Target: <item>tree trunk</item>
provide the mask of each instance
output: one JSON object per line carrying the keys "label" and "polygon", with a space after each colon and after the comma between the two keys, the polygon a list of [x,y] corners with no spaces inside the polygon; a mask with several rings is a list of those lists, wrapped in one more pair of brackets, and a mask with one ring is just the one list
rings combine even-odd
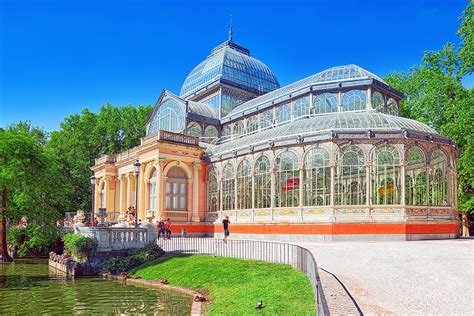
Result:
{"label": "tree trunk", "polygon": [[7,188],[5,187],[3,188],[2,197],[2,206],[0,210],[0,262],[10,262],[14,260],[9,256],[7,248],[6,229],[6,208],[7,192]]}

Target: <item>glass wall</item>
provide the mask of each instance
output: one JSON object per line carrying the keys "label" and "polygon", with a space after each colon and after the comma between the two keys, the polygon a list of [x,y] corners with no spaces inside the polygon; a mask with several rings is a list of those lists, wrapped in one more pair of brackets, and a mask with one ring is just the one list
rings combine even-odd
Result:
{"label": "glass wall", "polygon": [[218,137],[218,131],[216,127],[211,125],[210,125],[205,128],[204,136],[207,137]]}
{"label": "glass wall", "polygon": [[291,117],[291,108],[290,104],[282,104],[284,105],[280,105],[276,110],[276,122],[277,124],[285,122],[290,121]]}
{"label": "glass wall", "polygon": [[157,175],[157,171],[155,168],[150,178],[149,185],[149,210],[154,211],[157,209],[157,194],[156,187]]}
{"label": "glass wall", "polygon": [[281,154],[276,160],[275,187],[275,207],[294,207],[299,206],[299,196],[300,184],[298,162],[298,158],[295,153],[288,151]]}
{"label": "glass wall", "polygon": [[255,189],[254,187],[255,195],[255,208],[270,208],[271,204],[271,178],[270,163],[269,159],[265,156],[261,156],[256,162],[255,167]]}
{"label": "glass wall", "polygon": [[235,207],[235,185],[234,172],[234,168],[231,163],[227,163],[223,170],[222,187],[223,210],[233,210]]}
{"label": "glass wall", "polygon": [[307,153],[305,160],[304,185],[304,206],[313,206],[330,205],[331,180],[331,174],[329,154],[324,148],[314,148]]}
{"label": "glass wall", "polygon": [[389,98],[387,102],[387,114],[392,115],[398,115],[398,108],[397,104],[395,100],[391,98]]}
{"label": "glass wall", "polygon": [[191,122],[187,124],[186,133],[189,135],[200,137],[202,136],[202,129],[200,125],[196,122]]}
{"label": "glass wall", "polygon": [[176,133],[180,133],[184,131],[185,125],[185,116],[184,112],[185,110],[183,105],[179,104],[173,99],[168,99],[163,102],[154,115],[151,121],[148,126],[147,131],[147,135],[151,134],[159,130],[163,130],[172,132]]}
{"label": "glass wall", "polygon": [[258,117],[254,115],[255,116],[248,117],[247,120],[247,133],[251,133],[257,131],[258,129]]}
{"label": "glass wall", "polygon": [[366,169],[364,155],[361,149],[353,144],[345,147],[339,151],[337,162],[335,192],[335,205],[366,205]]}
{"label": "glass wall", "polygon": [[430,205],[435,206],[447,206],[451,203],[448,202],[448,176],[447,178],[448,163],[446,155],[439,149],[435,149],[431,154],[430,169],[430,195]]}
{"label": "glass wall", "polygon": [[218,179],[217,174],[214,168],[210,168],[208,172],[207,183],[208,208],[207,206],[207,208],[209,212],[215,212],[219,210],[219,192]]}
{"label": "glass wall", "polygon": [[294,102],[293,109],[293,116],[295,119],[298,118],[310,115],[310,105],[309,98],[310,97],[307,96],[296,99]]}
{"label": "glass wall", "polygon": [[269,109],[271,110],[267,110],[261,113],[260,118],[260,128],[262,129],[267,127],[273,125],[273,109]]}
{"label": "glass wall", "polygon": [[384,111],[384,99],[383,95],[379,92],[378,91],[374,91],[372,94],[372,98],[371,100],[372,104],[372,108],[378,111],[383,113]]}
{"label": "glass wall", "polygon": [[251,165],[248,160],[244,159],[239,165],[237,171],[237,209],[250,209],[252,206],[252,178]]}
{"label": "glass wall", "polygon": [[338,110],[338,103],[337,98],[334,94],[328,93],[321,93],[323,94],[315,95],[313,96],[315,112],[315,114],[322,114],[326,113],[337,112]]}
{"label": "glass wall", "polygon": [[405,197],[405,203],[408,205],[427,205],[426,190],[426,182],[425,157],[423,152],[420,148],[415,146],[410,148],[406,154],[407,166],[406,164],[405,189],[406,190]]}
{"label": "glass wall", "polygon": [[401,174],[400,157],[397,149],[394,146],[385,145],[375,148],[373,153],[372,160],[371,186],[372,188],[372,204],[377,205],[386,205],[401,204],[401,179],[400,181]]}
{"label": "glass wall", "polygon": [[350,91],[345,93],[342,100],[342,111],[352,111],[365,110],[366,108],[366,95],[365,91],[361,90],[352,90]]}

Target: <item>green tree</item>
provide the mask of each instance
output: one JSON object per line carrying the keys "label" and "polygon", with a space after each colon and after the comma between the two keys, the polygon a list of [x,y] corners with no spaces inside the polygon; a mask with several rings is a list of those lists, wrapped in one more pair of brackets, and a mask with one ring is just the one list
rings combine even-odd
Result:
{"label": "green tree", "polygon": [[461,26],[458,34],[462,35],[462,46],[458,48],[453,44],[447,43],[440,51],[426,51],[422,59],[422,64],[412,67],[410,71],[405,73],[391,73],[385,78],[388,84],[404,93],[405,97],[401,102],[401,114],[406,117],[422,121],[453,140],[459,148],[458,168],[459,178],[459,210],[464,211],[474,211],[474,196],[471,191],[474,186],[474,163],[472,158],[474,154],[474,135],[473,131],[474,113],[474,88],[468,89],[463,86],[461,80],[467,74],[472,72],[472,16],[473,12],[471,2],[463,13]]}

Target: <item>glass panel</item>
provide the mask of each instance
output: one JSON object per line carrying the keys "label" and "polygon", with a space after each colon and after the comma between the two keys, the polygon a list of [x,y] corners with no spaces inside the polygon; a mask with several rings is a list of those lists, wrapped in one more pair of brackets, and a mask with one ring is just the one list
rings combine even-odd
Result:
{"label": "glass panel", "polygon": [[260,128],[262,129],[267,127],[273,125],[273,109],[271,109],[261,113],[260,120]]}
{"label": "glass panel", "polygon": [[189,135],[200,137],[202,136],[202,129],[200,125],[196,122],[190,122],[187,127],[186,132]]}
{"label": "glass panel", "polygon": [[313,97],[314,101],[315,113],[318,114],[328,113],[333,112],[337,112],[338,110],[337,97],[334,95],[330,93],[324,93],[322,94],[316,95]]}
{"label": "glass panel", "polygon": [[255,167],[255,199],[254,203],[256,208],[269,208],[271,205],[271,184],[270,161],[266,156],[261,156],[257,161]]}
{"label": "glass panel", "polygon": [[366,171],[364,155],[362,151],[359,147],[352,145],[344,147],[338,154],[335,179],[336,183],[335,188],[335,201],[336,205],[364,205],[367,203],[366,198]]}
{"label": "glass panel", "polygon": [[425,159],[423,151],[418,147],[411,147],[406,154],[407,158],[406,175],[406,184],[405,201],[407,205],[427,205],[426,184]]}
{"label": "glass panel", "polygon": [[276,123],[282,123],[290,120],[291,118],[291,109],[290,104],[283,104],[277,108],[276,117]]}
{"label": "glass panel", "polygon": [[345,93],[342,100],[342,111],[352,111],[365,110],[366,108],[366,96],[365,91],[359,90],[352,90],[350,91]]}
{"label": "glass panel", "polygon": [[372,197],[372,203],[378,205],[392,205],[401,203],[401,185],[400,180],[401,174],[400,159],[398,151],[394,146],[385,145],[375,148],[372,159],[373,164],[371,177]]}
{"label": "glass panel", "polygon": [[314,148],[307,153],[305,160],[304,185],[304,206],[312,206],[329,205],[330,203],[331,187],[331,171],[328,151],[322,148]]}
{"label": "glass panel", "polygon": [[378,91],[374,91],[372,95],[372,108],[380,112],[384,112],[384,100],[383,95],[379,92]]}
{"label": "glass panel", "polygon": [[294,107],[293,114],[294,118],[298,118],[302,117],[307,116],[310,114],[310,110],[309,97],[305,96],[294,101]]}
{"label": "glass panel", "polygon": [[389,99],[387,102],[387,114],[392,115],[398,115],[398,107],[397,103],[394,99],[390,98]]}
{"label": "glass panel", "polygon": [[235,207],[235,189],[234,168],[229,162],[224,168],[223,172],[222,187],[223,210],[233,210]]}
{"label": "glass panel", "polygon": [[251,133],[258,130],[258,120],[257,116],[252,116],[248,118],[247,119],[247,133]]}
{"label": "glass panel", "polygon": [[276,168],[277,170],[275,180],[276,184],[275,197],[275,207],[294,207],[299,205],[299,194],[300,184],[298,162],[297,155],[289,151],[281,154],[276,160]]}
{"label": "glass panel", "polygon": [[163,130],[178,133],[182,132],[184,129],[185,120],[184,107],[182,104],[178,104],[175,100],[171,99],[166,99],[160,106],[154,115],[147,127],[147,135],[151,134],[159,130]]}

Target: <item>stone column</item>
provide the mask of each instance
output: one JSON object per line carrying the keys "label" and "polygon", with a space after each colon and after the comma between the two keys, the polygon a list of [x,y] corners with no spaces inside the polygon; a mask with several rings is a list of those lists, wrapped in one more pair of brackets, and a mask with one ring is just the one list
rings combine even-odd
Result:
{"label": "stone column", "polygon": [[158,215],[159,219],[164,218],[164,214],[163,193],[163,171],[165,163],[165,159],[159,159],[158,164],[154,164],[158,171],[157,174],[156,189],[157,203]]}
{"label": "stone column", "polygon": [[145,209],[144,208],[145,215],[150,209],[150,182],[149,178],[145,178],[144,180],[143,178],[144,188],[144,201]]}
{"label": "stone column", "polygon": [[109,207],[108,203],[109,191],[109,182],[110,178],[109,176],[105,176],[104,179],[104,189],[105,193],[103,198],[105,201],[103,202],[104,206],[108,211]]}
{"label": "stone column", "polygon": [[197,162],[196,162],[194,163],[193,164],[193,198],[192,217],[192,221],[200,222],[199,213],[198,205],[199,199],[199,171],[201,168],[201,164]]}
{"label": "stone column", "polygon": [[119,212],[122,212],[123,210],[123,180],[121,175],[120,174],[118,178],[119,188]]}
{"label": "stone column", "polygon": [[127,173],[126,178],[127,176],[127,185],[126,202],[126,208],[128,211],[128,208],[132,206],[131,191],[131,178],[130,173]]}
{"label": "stone column", "polygon": [[192,220],[194,216],[194,198],[193,179],[187,179],[187,208],[188,212],[187,219],[188,222],[192,221]]}

